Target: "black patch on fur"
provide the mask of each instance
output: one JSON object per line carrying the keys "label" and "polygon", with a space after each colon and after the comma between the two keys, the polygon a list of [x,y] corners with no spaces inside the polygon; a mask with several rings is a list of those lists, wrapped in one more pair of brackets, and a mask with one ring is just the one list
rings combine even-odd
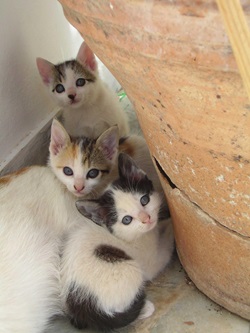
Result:
{"label": "black patch on fur", "polygon": [[153,191],[154,190],[152,182],[145,174],[145,177],[141,179],[137,180],[129,179],[124,177],[120,177],[120,178],[113,182],[112,186],[117,189],[121,190],[124,192],[133,192],[143,194],[141,195],[147,194],[151,194]]}
{"label": "black patch on fur", "polygon": [[62,82],[61,78],[64,78],[65,80],[65,70],[66,68],[70,68],[75,72],[83,76],[83,78],[87,81],[91,82],[95,82],[96,80],[96,78],[93,73],[91,73],[88,69],[84,67],[76,60],[69,60],[58,64],[54,66],[55,68],[55,77],[58,81]]}
{"label": "black patch on fur", "polygon": [[127,137],[121,137],[119,140],[119,145],[122,145],[125,141],[126,143],[127,138],[128,140],[128,135]]}
{"label": "black patch on fur", "polygon": [[[129,308],[125,311],[121,313],[114,313],[112,317],[107,314],[97,307],[97,302],[96,298],[80,287],[77,288],[73,285],[68,295],[67,300],[68,315],[70,319],[71,324],[79,329],[89,328],[104,332],[109,332],[115,329],[121,328],[126,326],[133,322],[139,315],[145,303],[145,294],[144,290],[139,291],[135,297],[133,302]],[[79,295],[90,295],[81,301]]]}
{"label": "black patch on fur", "polygon": [[107,262],[112,263],[121,262],[127,260],[131,260],[132,258],[127,255],[124,251],[118,248],[108,245],[99,245],[95,250],[95,255],[100,259]]}
{"label": "black patch on fur", "polygon": [[101,218],[103,225],[104,223],[112,234],[112,226],[116,223],[118,218],[117,213],[115,208],[115,204],[113,196],[113,192],[110,190],[108,190],[97,200],[100,206],[101,208],[102,206],[102,212],[100,218],[100,220]]}

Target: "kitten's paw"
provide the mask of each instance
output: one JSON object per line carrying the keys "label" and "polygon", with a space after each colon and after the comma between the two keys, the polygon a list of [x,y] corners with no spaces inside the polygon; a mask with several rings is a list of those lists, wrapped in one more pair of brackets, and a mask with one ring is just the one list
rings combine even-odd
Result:
{"label": "kitten's paw", "polygon": [[151,301],[147,300],[146,300],[145,304],[138,318],[140,320],[150,317],[154,312],[155,311],[155,307],[153,303]]}

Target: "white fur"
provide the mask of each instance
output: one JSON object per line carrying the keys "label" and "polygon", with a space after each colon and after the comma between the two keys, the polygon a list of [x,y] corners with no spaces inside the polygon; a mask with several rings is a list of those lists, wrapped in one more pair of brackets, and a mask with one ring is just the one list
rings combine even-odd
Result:
{"label": "white fur", "polygon": [[[145,280],[151,280],[157,276],[166,266],[170,262],[174,247],[174,238],[171,219],[168,219],[158,222],[158,214],[161,202],[158,193],[154,192],[150,197],[150,201],[147,205],[143,206],[140,203],[140,197],[143,196],[137,193],[125,192],[118,190],[113,190],[114,192],[115,208],[118,215],[118,220],[113,226],[113,232],[116,237],[124,241],[127,245],[127,253],[129,254],[138,261],[143,272]],[[128,225],[124,225],[121,221],[125,215],[129,215],[133,217],[132,222]],[[147,223],[142,223],[139,215],[143,212],[150,217]]]}
{"label": "white fur", "polygon": [[[83,224],[72,229],[69,235],[63,252],[62,265],[62,299],[64,304],[66,304],[66,298],[69,292],[72,283],[76,282],[76,288],[81,286],[87,289],[90,294],[95,296],[97,300],[98,308],[111,315],[116,311],[125,311],[130,305],[138,291],[143,285],[145,281],[151,280],[159,274],[169,262],[171,258],[173,250],[173,234],[171,222],[170,220],[161,221],[161,225],[164,230],[160,235],[157,227],[139,237],[135,241],[127,242],[119,239],[105,229],[90,222]],[[133,259],[115,263],[104,262],[95,256],[94,250],[98,244],[107,244],[119,248]],[[141,315],[144,318],[152,314],[154,307],[146,303]],[[79,298],[84,299],[88,297],[84,292]]]}
{"label": "white fur", "polygon": [[[114,224],[113,229],[114,235],[118,236],[117,237],[129,242],[134,241],[145,233],[146,233],[155,228],[158,221],[158,214],[160,207],[161,201],[159,196],[157,192],[154,192],[150,197],[150,202],[143,207],[140,203],[140,199],[142,195],[138,193],[128,192],[124,192],[120,190],[113,190],[114,194],[115,206],[118,216],[118,221]],[[123,217],[128,215],[133,218],[132,222],[128,225],[124,225],[122,222]],[[142,218],[148,219],[148,223],[143,223]]]}
{"label": "white fur", "polygon": [[[87,289],[90,294],[96,297],[97,301],[97,307],[111,316],[114,312],[123,312],[130,306],[139,289],[143,287],[143,276],[139,264],[134,260],[127,260],[120,262],[112,263],[101,260],[93,253],[98,244],[105,245],[111,245],[122,250],[127,250],[126,246],[104,229],[90,222],[78,226],[70,233],[63,252],[62,265],[62,296],[65,302],[72,282],[76,283],[77,287],[82,286]],[[88,298],[88,294],[82,294],[80,299]]]}
{"label": "white fur", "polygon": [[24,173],[5,177],[6,183],[0,181],[0,200],[1,204],[0,215],[0,332],[23,333],[32,333],[41,332],[46,326],[50,317],[60,311],[59,304],[59,250],[63,233],[69,229],[79,218],[74,203],[75,199],[58,181],[48,167],[29,167]]}

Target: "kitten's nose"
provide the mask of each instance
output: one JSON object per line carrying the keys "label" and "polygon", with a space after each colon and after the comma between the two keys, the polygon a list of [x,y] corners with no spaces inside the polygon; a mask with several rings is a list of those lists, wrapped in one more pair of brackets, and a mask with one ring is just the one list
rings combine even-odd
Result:
{"label": "kitten's nose", "polygon": [[84,185],[74,185],[74,187],[77,192],[81,192],[84,188]]}
{"label": "kitten's nose", "polygon": [[77,94],[69,94],[68,96],[71,100],[75,100],[74,99],[76,95]]}
{"label": "kitten's nose", "polygon": [[139,217],[141,221],[143,224],[150,223],[150,218],[151,218],[149,214],[148,216],[148,214],[144,212],[140,212],[139,215]]}

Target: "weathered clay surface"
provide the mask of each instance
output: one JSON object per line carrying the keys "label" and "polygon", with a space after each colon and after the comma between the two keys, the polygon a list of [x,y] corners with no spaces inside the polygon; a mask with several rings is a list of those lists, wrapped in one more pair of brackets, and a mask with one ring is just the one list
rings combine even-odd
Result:
{"label": "weathered clay surface", "polygon": [[[134,105],[144,134],[152,154],[166,174],[186,198],[181,205],[177,198],[168,198],[179,207],[179,211],[172,205],[178,249],[182,262],[196,284],[208,295],[213,289],[213,297],[221,304],[224,296],[231,300],[231,311],[237,311],[241,308],[245,316],[245,294],[250,295],[250,287],[241,281],[244,274],[246,280],[250,281],[249,258],[246,254],[250,233],[250,105],[219,13],[214,0],[187,1],[183,0],[175,1],[105,0],[101,1],[87,0],[60,0],[67,18],[80,32],[86,41],[96,54],[111,71],[123,86]],[[247,1],[242,1],[243,8],[250,24],[250,9]],[[196,213],[195,205],[212,218],[205,221],[202,214]],[[219,265],[216,258],[222,254],[227,261],[221,261],[222,268],[217,271]],[[202,251],[205,255],[203,266],[210,270],[209,281],[206,269],[201,269]],[[232,278],[228,279],[229,257],[232,263]],[[189,219],[183,220],[185,210],[189,211]],[[191,229],[184,235],[179,226],[185,226],[185,230]],[[229,286],[231,280],[236,281],[234,288]],[[236,301],[232,300],[235,294],[240,296]],[[237,302],[242,305],[234,309]],[[214,289],[209,285],[214,281]],[[225,256],[230,247],[232,251]],[[236,234],[232,238],[232,230]],[[214,274],[216,280],[210,278]]]}
{"label": "weathered clay surface", "polygon": [[250,261],[250,242],[249,238],[241,236],[235,232],[231,231],[217,223],[195,205],[189,201],[187,197],[177,189],[172,189],[167,182],[162,179],[165,183],[165,188],[168,195],[168,199],[172,215],[175,222],[174,227],[178,252],[179,257],[189,276],[195,283],[198,288],[206,293],[211,299],[233,312],[235,312],[250,320],[250,299],[249,295]]}

